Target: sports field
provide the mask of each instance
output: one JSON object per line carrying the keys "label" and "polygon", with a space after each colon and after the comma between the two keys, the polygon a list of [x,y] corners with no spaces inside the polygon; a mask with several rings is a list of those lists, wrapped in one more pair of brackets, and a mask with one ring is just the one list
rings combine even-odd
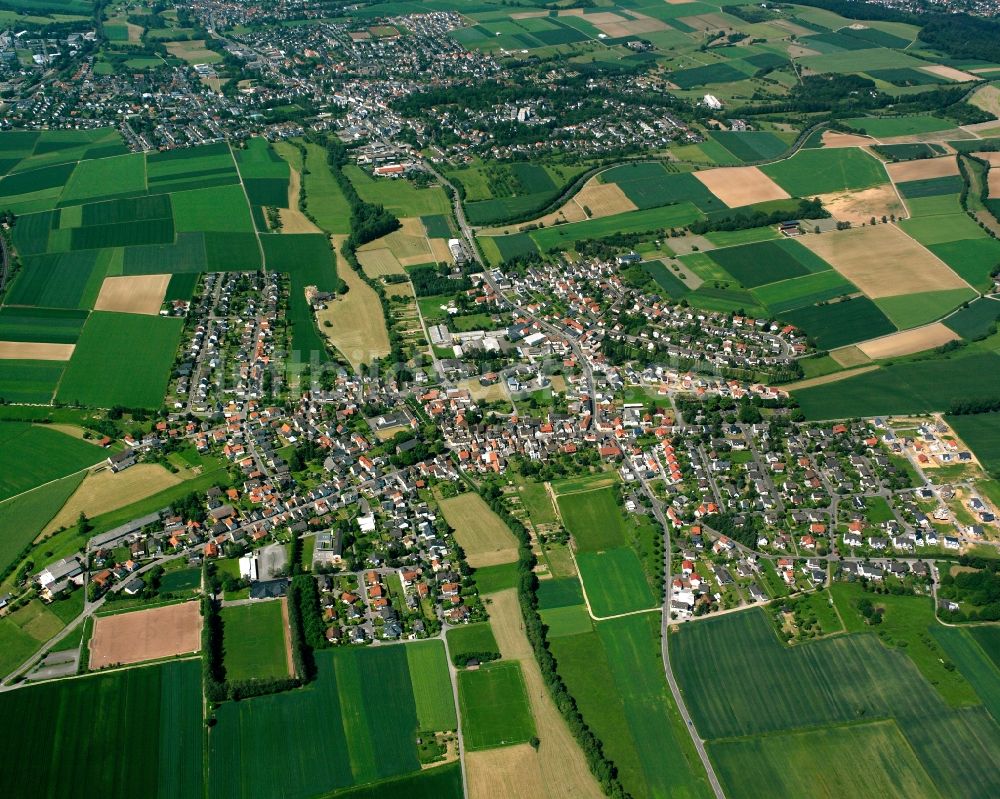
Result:
{"label": "sports field", "polygon": [[[73,356],[61,382],[57,396],[61,401],[99,407],[123,406],[145,408],[159,408],[163,401],[170,370],[179,341],[183,320],[119,313],[93,312],[87,320]],[[140,349],[134,345],[138,340],[145,344]]]}
{"label": "sports field", "polygon": [[465,553],[467,562],[474,568],[512,562],[517,559],[517,541],[506,525],[486,504],[478,494],[469,492],[452,498],[441,500],[439,504],[446,521],[454,530],[455,538]]}
{"label": "sports field", "polygon": [[36,799],[40,796],[72,796],[84,782],[90,791],[109,799],[129,799],[138,795],[174,799],[203,795],[203,737],[200,665],[196,660],[132,669],[82,678],[57,681],[0,694],[0,712],[5,719],[31,719],[17,735],[9,736],[2,759],[5,766],[0,771],[0,794],[11,799]]}
{"label": "sports field", "polygon": [[78,472],[103,460],[107,455],[104,450],[90,443],[42,426],[18,422],[0,422],[0,501],[73,473]]}
{"label": "sports field", "polygon": [[516,662],[501,661],[482,666],[478,669],[460,671],[458,677],[459,699],[463,722],[463,736],[467,749],[472,751],[526,742],[534,735],[535,729],[529,706],[520,665]]}
{"label": "sports field", "polygon": [[148,609],[97,617],[90,643],[90,669],[95,670],[110,666],[130,664],[196,652],[200,649],[202,623],[199,604],[195,602],[186,602]]}
{"label": "sports field", "polygon": [[286,656],[285,637],[285,626],[282,611],[282,600],[273,600],[222,608],[224,660],[227,681],[241,681],[250,679],[288,676],[291,667]]}

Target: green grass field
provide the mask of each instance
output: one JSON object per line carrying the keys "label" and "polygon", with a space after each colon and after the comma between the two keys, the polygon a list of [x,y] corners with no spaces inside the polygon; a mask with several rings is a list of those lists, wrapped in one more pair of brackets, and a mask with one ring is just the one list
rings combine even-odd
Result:
{"label": "green grass field", "polygon": [[992,471],[1000,469],[1000,412],[993,412],[970,415],[950,415],[946,418],[957,434],[973,451],[985,468]]}
{"label": "green grass field", "polygon": [[801,328],[822,349],[830,349],[894,332],[896,328],[878,306],[866,297],[857,297],[850,300],[815,306],[802,307],[782,313],[783,320]]}
{"label": "green grass field", "polygon": [[61,508],[83,480],[85,474],[79,473],[61,479],[0,503],[0,569],[5,568],[16,560],[19,555],[41,532],[47,524]]}
{"label": "green grass field", "polygon": [[226,232],[253,232],[254,228],[242,186],[232,185],[181,192],[172,195],[173,214],[177,231],[182,232],[217,231]]}
{"label": "green grass field", "polygon": [[573,536],[578,552],[593,552],[618,547],[627,543],[623,512],[616,502],[616,487],[609,486],[604,488],[557,497],[560,511],[565,526]]}
{"label": "green grass field", "polygon": [[489,594],[517,586],[519,571],[517,562],[476,568],[473,576],[478,590],[481,595]]}
{"label": "green grass field", "polygon": [[940,796],[894,721],[878,721],[853,725],[751,737],[710,744],[709,751],[727,796],[748,799],[767,796],[794,796],[831,797],[873,795],[903,799]]}
{"label": "green grass field", "polygon": [[578,568],[594,616],[603,617],[654,607],[656,602],[639,559],[632,548],[627,545],[599,552],[579,552],[576,557]]}
{"label": "green grass field", "polygon": [[408,643],[404,648],[406,652],[408,668],[414,695],[418,725],[421,730],[441,731],[457,729],[457,720],[444,645],[437,640]]}
{"label": "green grass field", "polygon": [[574,578],[562,578],[540,581],[537,591],[539,608],[543,610],[556,609],[569,606],[583,604],[582,588],[578,580]]}
{"label": "green grass field", "polygon": [[607,184],[616,183],[624,193],[640,210],[685,201],[690,201],[701,210],[706,212],[725,209],[727,206],[690,173],[669,173],[660,163],[636,163],[615,167],[600,174],[601,182]]}
{"label": "green grass field", "polygon": [[970,633],[969,629],[950,628],[935,624],[930,630],[934,638],[940,645],[951,662],[955,664],[962,675],[973,687],[993,719],[1000,722],[1000,670]]}
{"label": "green grass field", "polygon": [[776,315],[799,308],[839,297],[855,292],[856,288],[838,272],[831,269],[823,272],[814,273],[757,287],[751,292],[758,301]]}
{"label": "green grass field", "polygon": [[209,796],[213,799],[266,799],[279,793],[288,799],[304,799],[337,790],[415,772],[419,767],[415,743],[418,723],[405,646],[341,649],[316,652],[318,678],[305,689],[223,704],[217,712],[218,722],[208,735],[210,762],[222,765],[209,770]]}
{"label": "green grass field", "polygon": [[82,201],[89,201],[119,196],[142,194],[146,193],[146,169],[145,154],[136,153],[108,158],[83,161],[79,163],[66,184],[60,200],[61,204],[68,205]]}
{"label": "green grass field", "polygon": [[796,241],[787,240],[767,241],[714,250],[706,254],[744,287],[751,288],[805,276],[812,273],[823,273],[831,270],[831,266]]}
{"label": "green grass field", "polygon": [[289,672],[285,649],[284,628],[280,601],[270,601],[250,604],[224,607],[221,612],[224,628],[224,662],[227,681],[242,681],[256,678],[285,677]]}
{"label": "green grass field", "polygon": [[878,138],[887,138],[948,130],[956,126],[952,123],[936,117],[928,116],[903,116],[899,117],[862,117],[842,120],[844,123],[856,129],[865,131],[868,135]]}
{"label": "green grass field", "polygon": [[41,308],[5,306],[0,309],[0,340],[7,341],[67,343],[75,343],[78,339],[87,317],[86,311],[71,309]]}
{"label": "green grass field", "polygon": [[90,443],[46,427],[16,422],[0,422],[0,501],[97,464],[107,456],[104,450]]}
{"label": "green grass field", "polygon": [[888,182],[888,176],[880,161],[856,148],[837,148],[836,149],[802,150],[789,159],[762,166],[761,169],[792,196],[811,197],[821,194],[850,189],[862,189]]}
{"label": "green grass field", "polygon": [[456,762],[402,777],[381,781],[356,788],[343,790],[328,795],[323,799],[381,799],[398,796],[414,799],[463,799],[463,787],[461,765]]}
{"label": "green grass field", "polygon": [[925,246],[985,238],[986,234],[966,214],[959,212],[945,213],[919,218],[901,220],[899,224],[905,232],[917,241]]}
{"label": "green grass field", "polygon": [[581,604],[543,610],[540,613],[542,621],[548,629],[547,636],[551,638],[574,635],[590,632],[594,627],[585,607]]}
{"label": "green grass field", "polygon": [[357,166],[349,165],[342,170],[349,178],[363,200],[383,205],[390,211],[400,217],[416,217],[437,214],[450,214],[450,208],[447,196],[442,188],[438,186],[420,189],[404,179],[374,178]]}
{"label": "green grass field", "polygon": [[987,396],[1000,390],[1000,357],[990,351],[959,358],[945,358],[916,362],[904,362],[822,386],[795,391],[794,395],[807,417],[813,419],[828,419],[900,413],[913,413],[947,409],[953,401],[974,396]]}
{"label": "green grass field", "polygon": [[24,267],[10,288],[7,298],[8,304],[57,308],[91,308],[95,301],[106,271],[110,253],[98,250],[91,250],[42,255],[25,258]]}
{"label": "green grass field", "polygon": [[597,219],[550,227],[534,231],[530,235],[542,252],[557,248],[568,249],[577,241],[604,237],[616,233],[641,233],[684,226],[702,215],[694,204],[687,201],[668,206],[624,213]]}
{"label": "green grass field", "polygon": [[922,325],[940,318],[955,309],[963,303],[975,298],[977,294],[971,289],[953,289],[942,291],[928,292],[880,298],[874,302],[896,327],[901,330]]}
{"label": "green grass field", "polygon": [[463,723],[463,737],[468,750],[473,751],[526,742],[534,735],[535,730],[520,664],[511,660],[489,664],[472,671],[461,671],[458,676],[459,699]]}
{"label": "green grass field", "polygon": [[[179,341],[183,320],[117,313],[94,312],[89,317],[61,382],[57,396],[61,401],[99,407],[119,405],[126,407],[157,408],[162,404],[169,376],[169,372]],[[143,341],[143,347],[136,348],[136,341]]]}
{"label": "green grass field", "polygon": [[[7,742],[0,772],[0,794],[11,799],[45,796],[69,796],[77,792],[82,780],[100,796],[117,799],[140,795],[179,799],[203,794],[203,730],[201,718],[200,664],[195,660],[127,670],[75,680],[58,681],[2,694],[0,702],[4,719],[31,719],[31,723]],[[40,757],[47,765],[39,770]]]}
{"label": "green grass field", "polygon": [[326,152],[319,145],[308,143],[306,147],[306,156],[305,165],[308,172],[303,178],[305,187],[307,208],[322,229],[335,234],[346,234],[350,232],[350,207],[339,186],[331,173],[326,157]]}
{"label": "green grass field", "polygon": [[1000,242],[991,238],[977,238],[929,245],[928,248],[964,279],[979,290],[988,289],[991,284],[990,272],[1000,261]]}
{"label": "green grass field", "polygon": [[474,654],[484,652],[499,653],[499,648],[489,623],[483,622],[451,628],[447,631],[447,639],[450,655],[454,661],[462,662]]}
{"label": "green grass field", "polygon": [[66,365],[61,362],[21,360],[1,360],[0,365],[0,399],[12,403],[39,403],[46,404],[50,402]]}

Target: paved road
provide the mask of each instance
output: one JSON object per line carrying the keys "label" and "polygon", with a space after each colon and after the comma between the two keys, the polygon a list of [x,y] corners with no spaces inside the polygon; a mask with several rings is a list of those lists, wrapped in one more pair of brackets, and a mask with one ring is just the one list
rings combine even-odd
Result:
{"label": "paved road", "polygon": [[[661,652],[666,678],[676,705],[705,770],[708,780],[717,799],[725,799],[725,795],[706,750],[703,741],[698,733],[675,678],[669,656],[670,591],[665,589],[661,620]],[[663,531],[664,541],[664,573],[669,580],[671,551],[670,526],[662,510],[662,503],[656,498],[645,479],[641,479],[643,491],[652,502],[653,512]]]}

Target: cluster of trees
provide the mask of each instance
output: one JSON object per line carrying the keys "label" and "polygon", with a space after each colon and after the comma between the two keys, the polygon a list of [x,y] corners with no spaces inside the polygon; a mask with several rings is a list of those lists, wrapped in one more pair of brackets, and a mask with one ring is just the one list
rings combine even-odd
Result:
{"label": "cluster of trees", "polygon": [[1000,564],[982,559],[976,558],[968,560],[977,562],[979,571],[963,572],[953,575],[949,573],[942,573],[940,586],[938,592],[939,597],[957,602],[962,601],[974,607],[968,611],[942,611],[942,616],[947,616],[950,621],[1000,621]]}
{"label": "cluster of trees", "polygon": [[460,279],[452,279],[448,276],[450,271],[447,265],[434,266],[429,264],[415,267],[409,271],[409,276],[414,288],[415,295],[419,297],[453,293],[466,290],[472,287],[471,281],[465,275]]}
{"label": "cluster of trees", "polygon": [[704,524],[716,531],[743,545],[751,548],[755,547],[759,534],[763,528],[763,520],[757,516],[738,515],[725,513],[707,515],[702,518]]}
{"label": "cluster of trees", "polygon": [[777,210],[769,213],[757,209],[749,212],[741,211],[734,214],[699,220],[691,223],[688,227],[691,232],[699,235],[713,231],[735,231],[773,225],[792,219],[815,219],[828,218],[830,215],[817,197],[811,200],[801,199],[795,209],[788,211]]}
{"label": "cluster of trees", "polygon": [[557,665],[546,640],[546,628],[539,615],[537,597],[537,578],[534,572],[536,561],[531,549],[529,533],[523,524],[509,513],[503,503],[501,490],[494,485],[484,489],[483,498],[491,508],[511,529],[519,543],[518,576],[518,594],[527,637],[531,645],[545,683],[554,702],[580,746],[590,768],[606,795],[615,799],[625,799],[628,795],[617,774],[617,768],[604,752],[601,741],[587,725],[576,703],[557,670]]}
{"label": "cluster of trees", "polygon": [[316,668],[314,650],[325,648],[330,644],[326,638],[320,607],[318,587],[314,578],[306,574],[298,574],[292,578],[288,592],[289,627],[291,632],[293,660],[296,672],[304,683],[311,681],[316,677]]}
{"label": "cluster of trees", "polygon": [[979,398],[966,398],[954,400],[949,407],[948,413],[952,415],[969,415],[1000,411],[1000,397],[981,397]]}
{"label": "cluster of trees", "polygon": [[868,624],[874,626],[881,624],[883,616],[883,609],[876,607],[872,601],[867,597],[861,597],[857,603],[857,608],[859,612],[865,619]]}

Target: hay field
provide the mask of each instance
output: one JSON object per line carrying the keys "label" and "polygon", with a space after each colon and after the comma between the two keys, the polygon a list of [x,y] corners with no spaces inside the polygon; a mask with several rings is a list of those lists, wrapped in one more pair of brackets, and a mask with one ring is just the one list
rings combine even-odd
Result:
{"label": "hay field", "polygon": [[386,275],[405,274],[405,270],[390,250],[386,247],[358,252],[357,257],[368,277],[376,278]]}
{"label": "hay field", "polygon": [[64,344],[33,342],[18,342],[0,341],[0,360],[5,360],[68,361],[72,357],[76,344]]}
{"label": "hay field", "polygon": [[861,343],[857,346],[866,355],[873,360],[907,355],[927,350],[961,338],[942,323],[938,322],[923,327],[904,331]]}
{"label": "hay field", "polygon": [[856,345],[850,345],[830,351],[831,358],[843,367],[849,368],[870,363],[871,359]]}
{"label": "hay field", "polygon": [[944,157],[913,160],[885,164],[885,168],[893,182],[898,183],[950,176],[960,174],[956,157],[953,155]]}
{"label": "hay field", "polygon": [[158,315],[171,277],[169,274],[153,275],[143,275],[112,277],[105,277],[94,307],[95,310],[148,315]]}
{"label": "hay field", "polygon": [[[543,786],[561,786],[560,795],[598,799],[602,794],[586,763],[583,755],[548,693],[524,630],[520,607],[515,588],[485,596],[490,612],[490,623],[500,651],[504,660],[516,660],[520,662],[530,705],[540,743],[537,753],[527,746],[528,753],[517,753],[473,765],[468,759],[470,790],[473,799],[483,796],[495,797],[535,797],[548,792],[537,793],[538,779]],[[511,770],[505,777],[494,771],[512,759],[526,767],[523,772]],[[499,793],[485,785],[485,773],[505,783]],[[473,774],[477,769],[476,781],[480,789],[472,792]]]}
{"label": "hay field", "polygon": [[790,195],[756,167],[723,167],[695,172],[694,176],[713,194],[723,201],[728,207],[737,207],[770,200],[787,199]]}
{"label": "hay field", "polygon": [[874,216],[880,219],[884,215],[894,214],[898,217],[905,216],[906,211],[891,183],[856,191],[837,192],[819,195],[819,199],[835,220],[849,221],[855,224],[867,223]]}
{"label": "hay field", "polygon": [[972,105],[979,108],[995,117],[1000,118],[1000,88],[993,85],[985,85],[976,91],[968,101]]}
{"label": "hay field", "polygon": [[323,233],[299,208],[299,201],[301,182],[301,176],[299,171],[290,167],[290,176],[288,190],[287,208],[279,208],[279,214],[283,233],[295,234],[302,233]]}
{"label": "hay field", "polygon": [[[630,211],[637,210],[637,206],[628,198],[620,187],[616,183],[602,184],[590,180],[573,199],[583,214],[582,218],[598,218]],[[591,213],[588,217],[585,209],[589,209]],[[573,221],[567,214],[567,220]]]}
{"label": "hay field", "polygon": [[486,504],[478,494],[466,493],[455,497],[441,500],[439,504],[446,521],[455,531],[455,538],[465,552],[468,563],[474,568],[510,563],[517,560],[517,541],[506,525]]}
{"label": "hay field", "polygon": [[821,141],[824,147],[829,148],[838,148],[860,146],[866,146],[872,144],[872,139],[868,137],[857,134],[850,134],[833,131],[826,131],[822,134]]}
{"label": "hay field", "polygon": [[432,260],[439,263],[450,263],[454,260],[449,248],[447,239],[437,238],[429,238],[428,242],[430,246]]}
{"label": "hay field", "polygon": [[952,80],[959,83],[964,82],[979,80],[976,76],[953,67],[938,64],[929,66],[920,67],[919,69],[930,74]]}
{"label": "hay field", "polygon": [[200,648],[202,622],[199,603],[192,601],[183,603],[95,618],[94,631],[90,643],[90,669],[97,669],[116,664],[128,664],[197,652]]}
{"label": "hay field", "polygon": [[76,522],[81,511],[89,517],[116,510],[154,495],[182,482],[180,477],[158,464],[141,463],[119,473],[114,473],[108,468],[90,472],[82,483],[44,529],[42,535],[46,535],[62,527],[68,527]]}
{"label": "hay field", "polygon": [[[326,308],[316,313],[320,331],[329,341],[351,364],[356,371],[362,363],[370,363],[373,359],[387,356],[391,350],[380,301],[375,293],[352,268],[348,267],[338,273],[348,288],[347,293],[338,296],[329,303]],[[336,249],[340,247],[339,237],[334,237]]]}
{"label": "hay field", "polygon": [[942,261],[907,235],[895,225],[882,224],[873,227],[853,228],[847,230],[800,237],[800,242],[828,263],[872,299],[916,293],[970,287]]}

